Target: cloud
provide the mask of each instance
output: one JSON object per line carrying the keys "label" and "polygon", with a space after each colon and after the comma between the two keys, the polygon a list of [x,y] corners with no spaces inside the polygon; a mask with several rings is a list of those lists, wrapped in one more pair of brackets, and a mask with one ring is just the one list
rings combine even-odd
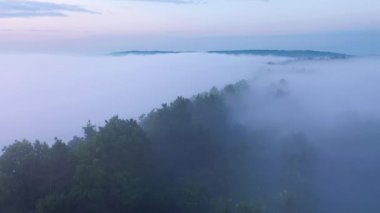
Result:
{"label": "cloud", "polygon": [[[149,2],[166,3],[185,4],[197,4],[209,2],[209,0],[129,0],[132,1]],[[253,1],[262,1],[267,2],[270,0],[252,0]],[[251,0],[247,0],[247,1],[251,1]],[[237,0],[233,0],[235,1]]]}
{"label": "cloud", "polygon": [[149,2],[167,3],[184,4],[191,4],[202,3],[206,1],[207,0],[130,0],[132,1]]}
{"label": "cloud", "polygon": [[23,0],[0,0],[0,18],[7,18],[22,17],[26,18],[30,17],[53,16],[57,16],[59,17],[66,16],[66,13],[71,12],[93,13],[97,13],[84,8],[80,6],[68,4],[60,4],[54,3],[42,2]]}

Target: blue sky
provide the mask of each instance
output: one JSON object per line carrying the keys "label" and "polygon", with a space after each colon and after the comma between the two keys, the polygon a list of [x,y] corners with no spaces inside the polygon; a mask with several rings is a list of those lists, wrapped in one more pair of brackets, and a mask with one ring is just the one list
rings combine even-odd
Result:
{"label": "blue sky", "polygon": [[211,49],[312,49],[344,52],[354,54],[379,54],[380,20],[380,0],[309,0],[305,1],[295,0],[37,0],[0,0],[0,46],[3,51],[66,52],[89,52],[98,53],[106,51],[132,49],[202,50]]}

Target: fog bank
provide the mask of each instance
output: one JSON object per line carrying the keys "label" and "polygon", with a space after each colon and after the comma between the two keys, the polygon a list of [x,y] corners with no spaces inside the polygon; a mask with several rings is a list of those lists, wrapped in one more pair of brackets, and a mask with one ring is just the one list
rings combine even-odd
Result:
{"label": "fog bank", "polygon": [[259,57],[235,57],[220,55],[199,54],[168,55],[113,57],[95,57],[48,55],[0,55],[0,78],[2,82],[0,86],[0,95],[1,99],[0,114],[2,134],[0,136],[0,146],[8,145],[16,139],[20,140],[25,138],[31,140],[39,139],[50,143],[55,136],[67,141],[73,136],[82,134],[81,128],[89,119],[95,124],[102,125],[104,120],[116,115],[136,118],[140,115],[149,111],[165,102],[169,102],[178,96],[184,96],[188,97],[200,92],[205,91],[214,86],[222,87],[226,84],[251,77],[255,70],[260,70],[269,61],[281,61],[281,58]]}
{"label": "fog bank", "polygon": [[[380,57],[366,57],[341,60],[309,60],[290,61],[286,58],[249,56],[232,56],[198,53],[145,56],[107,57],[92,57],[37,55],[1,55],[0,86],[1,105],[0,110],[1,127],[0,146],[12,143],[16,139],[40,140],[50,142],[56,137],[69,141],[73,135],[82,135],[81,128],[90,119],[94,125],[102,125],[104,121],[114,115],[126,118],[134,118],[180,96],[189,97],[215,86],[219,88],[242,79],[248,80],[250,87],[249,92],[244,94],[243,98],[229,103],[232,113],[231,118],[255,133],[269,133],[271,142],[280,142],[292,135],[301,135],[314,147],[318,154],[314,175],[315,185],[319,201],[319,212],[327,213],[342,212],[352,213],[361,212],[376,212],[380,187],[378,180],[380,173],[380,83]],[[274,152],[268,152],[272,159]]]}
{"label": "fog bank", "polygon": [[237,118],[240,123],[258,132],[267,132],[273,139],[279,143],[291,135],[302,134],[317,151],[318,158],[314,175],[316,192],[319,200],[319,212],[327,213],[342,212],[352,213],[367,212],[374,212],[378,210],[378,202],[377,198],[380,194],[380,188],[378,178],[380,174],[380,92],[380,62],[379,58],[355,58],[348,60],[326,61],[306,61],[272,66],[263,70],[257,71],[251,81],[251,90],[240,104],[231,103],[231,107],[237,107],[233,116]]}

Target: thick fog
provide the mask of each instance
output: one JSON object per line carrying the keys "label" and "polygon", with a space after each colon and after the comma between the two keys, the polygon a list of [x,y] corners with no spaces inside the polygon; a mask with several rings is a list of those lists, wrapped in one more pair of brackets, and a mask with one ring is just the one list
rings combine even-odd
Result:
{"label": "thick fog", "polygon": [[275,141],[293,134],[302,134],[317,151],[317,167],[315,173],[315,183],[318,195],[320,212],[376,212],[378,207],[380,166],[380,58],[373,57],[338,60],[306,60],[294,61],[284,58],[273,57],[231,56],[196,53],[147,56],[103,57],[55,56],[41,55],[0,55],[0,78],[2,82],[0,89],[1,104],[0,109],[1,146],[9,144],[16,139],[39,139],[50,142],[56,137],[67,140],[76,135],[81,135],[81,128],[89,119],[95,124],[103,124],[104,120],[116,115],[126,118],[136,118],[140,115],[148,112],[162,103],[171,101],[178,96],[190,97],[196,93],[207,91],[213,86],[220,87],[246,78],[250,84],[250,90],[241,102],[231,102],[234,120],[256,132],[269,132]]}
{"label": "thick fog", "polygon": [[100,125],[112,116],[118,115],[122,117],[135,118],[166,102],[172,101],[178,96],[188,97],[200,92],[207,91],[213,86],[221,87],[225,85],[242,79],[251,78],[255,70],[260,70],[267,61],[279,61],[283,59],[273,59],[266,57],[235,57],[206,54],[173,54],[169,55],[112,57],[88,57],[55,55],[0,55],[0,95],[1,99],[0,114],[1,123],[0,146],[10,144],[16,139],[40,140],[50,142],[56,137],[63,139],[67,141],[73,136],[82,134],[81,127],[85,126],[88,120],[95,124]]}
{"label": "thick fog", "polygon": [[354,58],[348,60],[308,61],[280,64],[257,71],[250,82],[251,90],[240,104],[231,103],[231,107],[236,107],[234,116],[244,125],[256,131],[268,132],[278,143],[291,135],[301,134],[316,149],[317,155],[316,171],[314,171],[315,188],[319,201],[319,211],[324,213],[343,212],[353,213],[362,212],[375,212],[378,208],[378,198],[380,194],[380,186],[379,182],[380,172],[380,89],[379,81],[380,77],[380,58]]}

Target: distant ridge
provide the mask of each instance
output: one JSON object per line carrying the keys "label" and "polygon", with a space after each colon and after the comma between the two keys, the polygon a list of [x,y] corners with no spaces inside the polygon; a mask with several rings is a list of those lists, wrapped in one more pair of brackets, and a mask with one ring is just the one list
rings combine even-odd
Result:
{"label": "distant ridge", "polygon": [[123,51],[110,53],[109,55],[114,56],[140,55],[147,55],[170,54],[193,53],[207,53],[212,54],[239,55],[265,56],[275,56],[295,58],[302,59],[345,59],[353,56],[344,54],[331,52],[316,51],[308,50],[229,50],[207,51],[203,52],[179,51],[137,51]]}
{"label": "distant ridge", "polygon": [[135,50],[131,51],[126,51],[114,52],[109,55],[115,56],[119,56],[134,55],[149,55],[166,54],[175,54],[184,53],[186,52],[176,51],[138,51]]}
{"label": "distant ridge", "polygon": [[269,56],[279,56],[283,57],[300,58],[308,58],[313,59],[317,58],[322,59],[324,58],[329,59],[342,59],[347,58],[352,56],[350,56],[345,54],[330,52],[315,51],[309,50],[229,50],[225,51],[208,51],[208,53],[218,54],[237,55],[248,55]]}

